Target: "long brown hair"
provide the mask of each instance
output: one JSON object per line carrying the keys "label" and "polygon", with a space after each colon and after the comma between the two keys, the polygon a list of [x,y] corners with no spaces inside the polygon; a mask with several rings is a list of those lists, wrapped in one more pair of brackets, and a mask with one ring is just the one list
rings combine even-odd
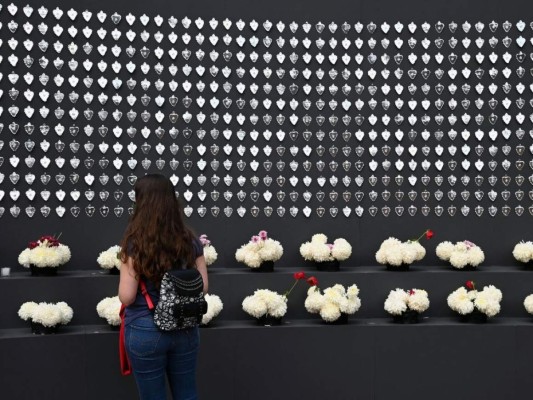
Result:
{"label": "long brown hair", "polygon": [[121,261],[126,262],[128,256],[133,258],[133,267],[137,275],[149,280],[158,285],[166,271],[176,266],[180,268],[184,262],[188,269],[194,266],[193,242],[194,233],[184,224],[181,205],[175,195],[174,189],[169,179],[159,174],[149,174],[139,179],[135,185],[135,208],[128,225],[121,243]]}

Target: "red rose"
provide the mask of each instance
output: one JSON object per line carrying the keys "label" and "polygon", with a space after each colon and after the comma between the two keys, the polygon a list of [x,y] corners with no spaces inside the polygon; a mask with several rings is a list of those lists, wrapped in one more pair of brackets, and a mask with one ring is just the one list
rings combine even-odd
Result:
{"label": "red rose", "polygon": [[37,247],[38,245],[38,243],[36,242],[29,242],[28,247],[29,249],[33,249]]}
{"label": "red rose", "polygon": [[434,232],[432,230],[428,229],[425,234],[426,235],[426,239],[428,239],[428,240],[432,238],[434,236]]}
{"label": "red rose", "polygon": [[465,285],[467,289],[472,290],[474,290],[475,289],[475,285],[473,281],[467,281]]}
{"label": "red rose", "polygon": [[305,279],[305,273],[302,271],[294,273],[294,279],[298,280]]}
{"label": "red rose", "polygon": [[312,276],[307,279],[307,282],[312,286],[316,286],[318,285],[318,281],[316,277]]}

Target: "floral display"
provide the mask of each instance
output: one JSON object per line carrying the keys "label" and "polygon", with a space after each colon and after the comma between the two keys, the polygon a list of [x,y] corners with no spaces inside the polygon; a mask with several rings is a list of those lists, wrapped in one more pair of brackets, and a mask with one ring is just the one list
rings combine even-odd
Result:
{"label": "floral display", "polygon": [[18,263],[24,267],[28,268],[32,265],[38,268],[45,268],[50,267],[55,268],[65,264],[71,259],[71,253],[69,247],[60,243],[58,239],[53,236],[42,236],[39,240],[29,243],[28,247],[21,252],[18,258]]}
{"label": "floral display", "polygon": [[427,291],[420,289],[405,290],[397,288],[397,289],[391,291],[388,296],[384,304],[384,309],[393,316],[399,316],[409,311],[415,312],[419,314],[425,311],[429,308],[430,303]]}
{"label": "floral display", "polygon": [[523,263],[527,263],[533,260],[533,241],[526,241],[528,242],[521,241],[520,243],[516,244],[513,250],[513,255],[516,260]]}
{"label": "floral display", "polygon": [[303,243],[300,247],[300,253],[305,260],[317,262],[325,262],[337,260],[338,261],[343,261],[349,258],[352,252],[352,247],[345,239],[341,238],[336,239],[333,243],[328,243],[328,237],[324,234],[320,233],[312,236],[311,241]]}
{"label": "floral display", "polygon": [[283,254],[283,246],[277,241],[268,237],[267,231],[261,230],[258,235],[254,235],[248,243],[240,247],[236,252],[235,256],[237,261],[243,263],[249,267],[255,269],[260,267],[263,262],[274,262],[279,260]]}
{"label": "floral display", "polygon": [[39,324],[45,327],[54,327],[60,325],[66,325],[73,319],[73,309],[64,302],[59,302],[55,304],[43,302],[39,303],[33,302],[27,302],[22,304],[18,312],[19,317],[24,320]]}
{"label": "floral display", "polygon": [[351,315],[355,314],[359,309],[361,305],[361,301],[359,297],[359,288],[355,284],[345,288],[342,284],[337,284],[323,290],[323,294],[317,286],[312,286],[309,288],[305,302],[305,307],[308,312],[312,314],[319,314],[324,321],[329,322],[333,322],[338,320],[342,314]]}
{"label": "floral display", "polygon": [[500,304],[502,299],[502,292],[493,285],[486,286],[480,291],[476,290],[474,281],[467,281],[465,285],[459,288],[450,294],[447,299],[448,306],[454,311],[461,315],[467,315],[477,310],[488,317],[492,317],[498,314],[501,308]]}
{"label": "floral display", "polygon": [[107,297],[103,299],[97,304],[96,309],[99,316],[100,317],[106,320],[109,325],[114,326],[119,326],[121,323],[121,318],[119,314],[122,305],[117,295],[113,297]]}
{"label": "floral display", "polygon": [[203,247],[204,259],[205,257],[206,265],[208,266],[212,264],[217,260],[218,254],[215,248],[211,243],[206,234],[202,234],[199,238],[200,241]]}
{"label": "floral display", "polygon": [[207,309],[207,313],[203,315],[202,320],[202,325],[208,325],[213,319],[219,315],[223,308],[223,304],[219,296],[211,294],[206,294],[205,299],[208,305]]}
{"label": "floral display", "polygon": [[421,236],[416,239],[410,240],[403,242],[396,238],[390,237],[382,243],[375,256],[378,263],[396,268],[403,266],[408,266],[414,262],[422,260],[426,254],[425,248],[420,244],[420,240],[424,237],[429,240],[434,236],[434,232],[428,229]]}
{"label": "floral display", "polygon": [[101,268],[108,270],[115,268],[119,270],[121,265],[120,255],[121,247],[117,245],[115,245],[100,253],[97,259],[97,262]]}
{"label": "floral display", "polygon": [[529,295],[525,298],[524,303],[523,303],[526,310],[529,314],[533,314],[533,294],[532,294],[530,295]]}
{"label": "floral display", "polygon": [[[306,276],[304,272],[296,272],[293,276],[295,281],[290,289],[283,294],[267,289],[259,289],[255,291],[253,295],[247,297],[243,300],[242,305],[244,311],[251,316],[258,319],[264,317],[272,317],[276,319],[280,319],[286,314],[288,297],[300,281],[306,279]],[[314,277],[311,277],[306,280],[312,286],[318,285],[318,280]]]}
{"label": "floral display", "polygon": [[436,254],[438,258],[445,261],[449,261],[452,266],[457,269],[462,269],[468,266],[476,267],[482,263],[485,258],[484,253],[480,247],[469,241],[465,240],[454,244],[448,241],[443,242],[438,245],[436,249]]}

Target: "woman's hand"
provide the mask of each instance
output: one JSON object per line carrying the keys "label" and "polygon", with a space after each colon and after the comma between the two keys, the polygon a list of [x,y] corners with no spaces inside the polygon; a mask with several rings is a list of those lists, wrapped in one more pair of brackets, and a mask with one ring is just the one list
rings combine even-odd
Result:
{"label": "woman's hand", "polygon": [[135,271],[133,267],[133,261],[131,257],[128,257],[127,262],[121,264],[120,272],[119,293],[118,295],[121,303],[127,306],[134,302],[137,294],[138,286],[138,279],[136,275]]}

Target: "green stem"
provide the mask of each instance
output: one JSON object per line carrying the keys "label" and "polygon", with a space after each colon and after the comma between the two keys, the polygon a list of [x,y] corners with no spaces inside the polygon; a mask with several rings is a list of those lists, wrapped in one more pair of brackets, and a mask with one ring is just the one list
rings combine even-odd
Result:
{"label": "green stem", "polygon": [[423,235],[420,235],[417,239],[413,240],[409,240],[412,242],[419,242],[420,239],[427,233],[429,229],[425,230],[427,231],[423,231],[425,232],[421,234]]}
{"label": "green stem", "polygon": [[299,280],[295,280],[295,281],[291,288],[285,293],[285,297],[288,297],[292,291],[296,286],[298,284]]}

